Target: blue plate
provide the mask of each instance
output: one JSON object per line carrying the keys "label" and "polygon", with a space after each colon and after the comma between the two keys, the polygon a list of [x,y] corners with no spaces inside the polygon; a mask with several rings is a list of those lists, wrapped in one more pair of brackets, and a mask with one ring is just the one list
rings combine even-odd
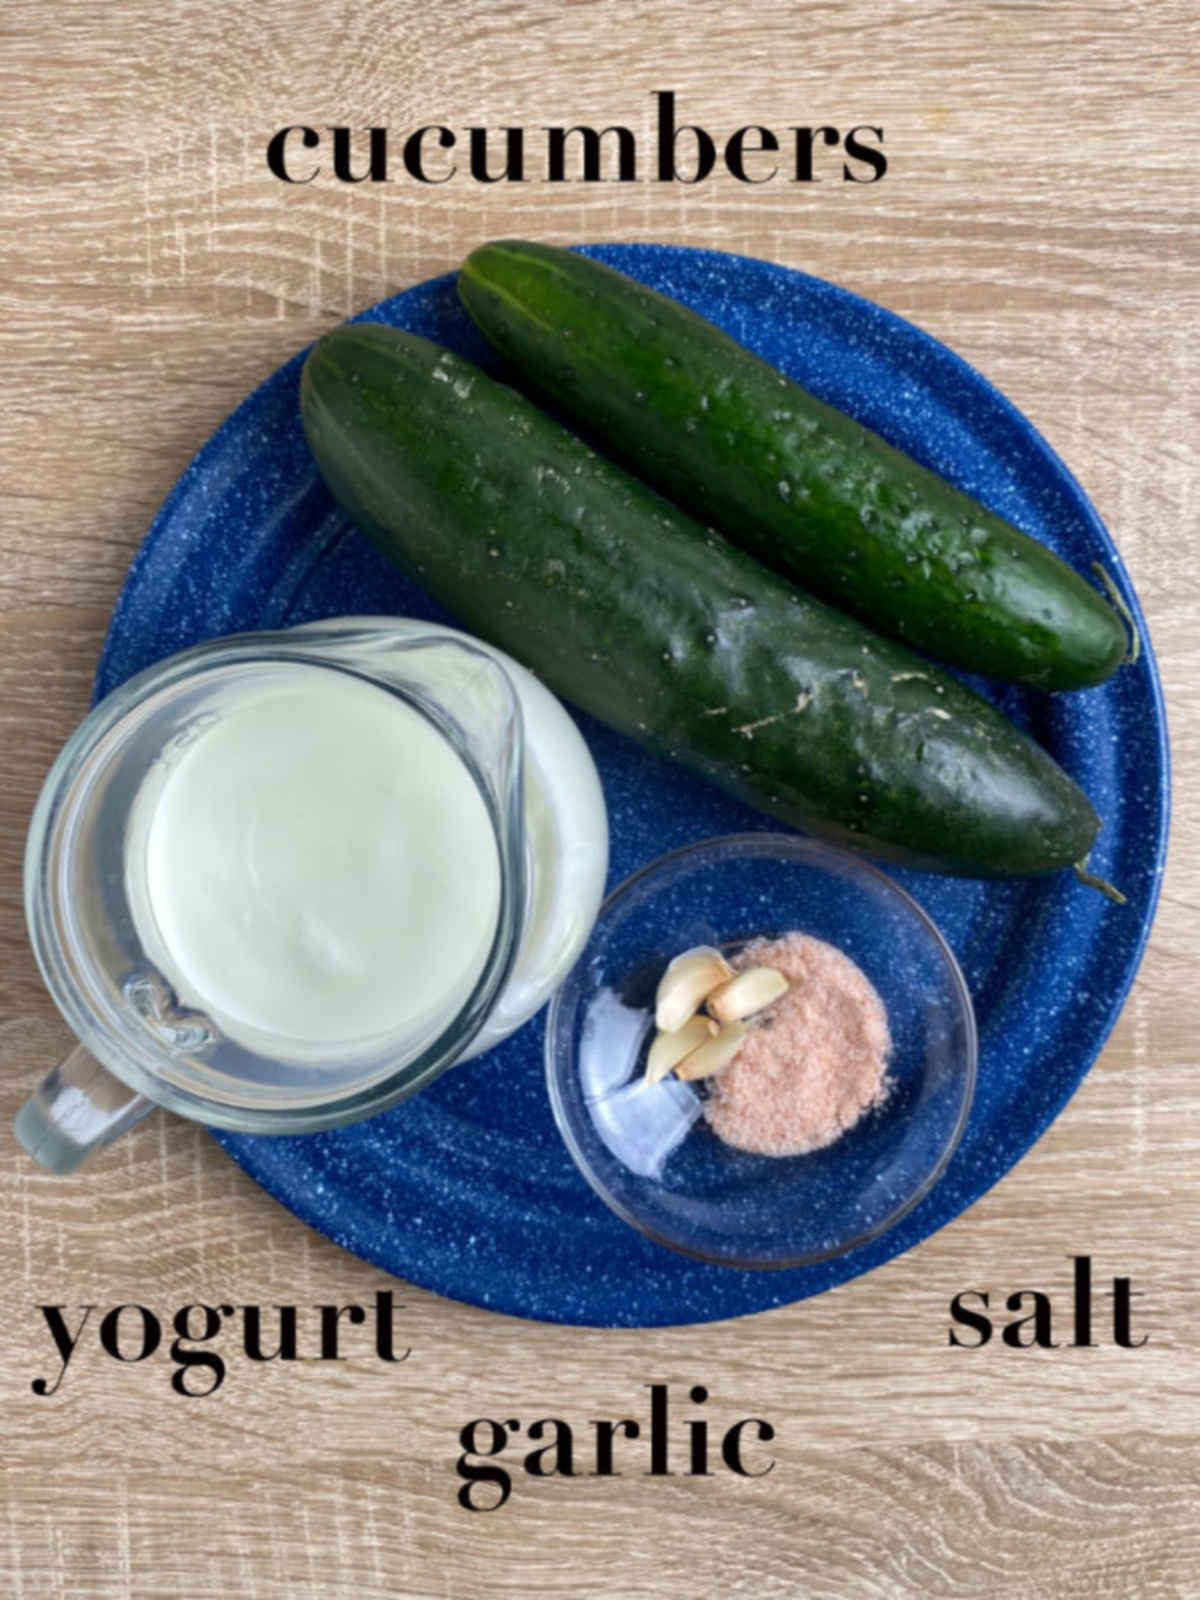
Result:
{"label": "blue plate", "polygon": [[[981,1035],[980,1081],[969,1126],[949,1169],[930,1195],[895,1229],[852,1254],[808,1268],[768,1273],[703,1266],[644,1240],[607,1211],[576,1171],[554,1128],[543,1078],[541,1016],[481,1060],[448,1073],[417,1098],[363,1125],[290,1139],[218,1134],[227,1151],[274,1196],[340,1245],[417,1284],[460,1300],[535,1319],[602,1326],[652,1326],[739,1316],[816,1294],[892,1258],[957,1216],[1015,1163],[1055,1118],[1094,1060],[1120,1010],[1144,946],[1158,894],[1168,820],[1168,760],[1162,695],[1139,608],[1112,542],[1072,476],[1027,421],[995,389],[945,347],[891,313],[827,283],[772,264],[714,252],[652,245],[610,245],[586,250],[694,307],[820,396],[847,411],[1055,549],[1082,572],[1100,560],[1119,586],[1142,631],[1143,657],[1098,689],[1054,697],[994,687],[986,691],[1045,744],[1088,793],[1105,822],[1092,864],[1129,896],[1121,908],[1066,875],[1014,882],[969,882],[904,871],[894,873],[935,919],[957,954],[974,995]],[[140,548],[116,608],[95,684],[97,697],[166,654],[225,632],[282,626],[340,613],[393,613],[446,621],[444,612],[384,561],[345,520],[317,479],[297,418],[298,355],[251,395],[208,441],[173,489]],[[613,883],[667,849],[709,835],[778,825],[581,716],[611,810]],[[490,366],[486,348],[457,303],[452,275],[409,288],[363,315],[424,334]]]}

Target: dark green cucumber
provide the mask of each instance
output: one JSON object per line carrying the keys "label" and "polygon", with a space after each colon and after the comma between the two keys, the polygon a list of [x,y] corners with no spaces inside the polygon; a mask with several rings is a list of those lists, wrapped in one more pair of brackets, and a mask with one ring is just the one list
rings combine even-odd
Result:
{"label": "dark green cucumber", "polygon": [[819,401],[696,313],[620,273],[571,251],[514,240],[484,245],[469,256],[459,276],[459,297],[487,338],[530,384],[657,489],[793,580],[882,630],[959,667],[1050,689],[1071,689],[1102,682],[1119,664],[1128,649],[1124,624],[1099,592],[1052,552],[843,414]]}
{"label": "dark green cucumber", "polygon": [[303,369],[300,406],[307,438],[326,483],[357,524],[474,632],[513,653],[567,699],[644,744],[681,761],[776,817],[859,851],[940,871],[985,876],[1039,873],[1069,866],[1085,857],[1099,824],[1085,796],[1043,749],[954,677],[808,596],[699,525],[471,363],[422,339],[378,325],[339,328],[316,344]]}

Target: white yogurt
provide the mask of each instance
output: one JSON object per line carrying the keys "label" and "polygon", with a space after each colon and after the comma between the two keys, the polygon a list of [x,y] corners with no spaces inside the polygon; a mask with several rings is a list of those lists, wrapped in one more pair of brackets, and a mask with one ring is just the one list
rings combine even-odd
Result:
{"label": "white yogurt", "polygon": [[205,718],[188,743],[159,762],[134,801],[127,841],[127,888],[140,939],[185,1004],[202,1010],[233,1040],[251,1049],[301,1057],[355,1042],[432,1034],[463,1006],[482,971],[495,935],[500,897],[500,864],[492,824],[476,782],[451,745],[419,712],[382,688],[333,668],[279,662]]}
{"label": "white yogurt", "polygon": [[562,704],[531,672],[499,648],[461,631],[425,621],[371,615],[340,618],[300,626],[293,631],[300,636],[314,630],[356,631],[373,626],[398,639],[439,638],[459,641],[487,654],[504,669],[520,703],[525,735],[524,815],[529,879],[526,922],[510,977],[478,1035],[460,1059],[468,1060],[505,1038],[538,1010],[569,971],[591,931],[603,895],[608,863],[608,817],[599,778],[586,743]]}

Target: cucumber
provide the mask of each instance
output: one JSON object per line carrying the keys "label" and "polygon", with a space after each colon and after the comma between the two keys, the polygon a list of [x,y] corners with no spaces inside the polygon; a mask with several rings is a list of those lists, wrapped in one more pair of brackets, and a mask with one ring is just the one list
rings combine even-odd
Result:
{"label": "cucumber", "polygon": [[1077,688],[1102,682],[1126,656],[1124,623],[1095,588],[1047,549],[845,415],[821,402],[688,308],[593,260],[559,248],[514,240],[483,245],[469,256],[459,276],[460,300],[488,339],[532,387],[664,494],[803,586],[884,631],[961,668],[1049,689]]}
{"label": "cucumber", "polygon": [[1047,753],[959,680],[792,586],[688,517],[473,364],[418,337],[372,323],[333,330],[309,353],[300,382],[303,427],[323,478],[355,523],[470,629],[515,655],[568,700],[657,752],[673,757],[779,819],[861,852],[946,873],[999,876],[1048,872],[1081,861],[1100,825],[1085,796]]}

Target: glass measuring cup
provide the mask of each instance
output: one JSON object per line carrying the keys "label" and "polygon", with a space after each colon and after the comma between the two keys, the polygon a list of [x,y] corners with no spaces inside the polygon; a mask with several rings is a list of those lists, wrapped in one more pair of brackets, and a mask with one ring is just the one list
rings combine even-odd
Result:
{"label": "glass measuring cup", "polygon": [[[410,635],[379,626],[343,625],[241,635],[197,646],[139,674],[99,704],[68,741],[46,780],[32,819],[25,862],[25,899],[30,935],[45,983],[81,1045],[47,1076],[18,1114],[14,1128],[21,1143],[46,1167],[66,1172],[159,1104],[207,1124],[263,1133],[301,1133],[358,1120],[414,1094],[465,1053],[486,1022],[512,969],[526,915],[528,893],[523,786],[524,736],[520,703],[505,670],[490,654],[455,635]],[[210,720],[281,668],[344,673],[388,692],[420,715],[450,747],[477,787],[493,833],[499,870],[499,898],[491,944],[466,993],[449,1013],[423,1017],[413,1028],[311,1048],[246,1046],[202,1010],[182,1003],[151,951],[136,914],[136,872],[130,872],[131,815],[148,779]]]}

